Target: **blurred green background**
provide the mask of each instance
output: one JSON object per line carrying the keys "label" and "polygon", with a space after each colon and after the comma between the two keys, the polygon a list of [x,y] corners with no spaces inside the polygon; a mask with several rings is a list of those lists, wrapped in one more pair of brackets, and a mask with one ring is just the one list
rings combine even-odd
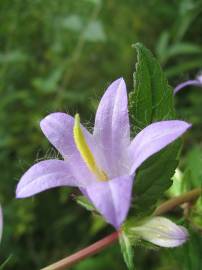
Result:
{"label": "blurred green background", "polygon": [[[4,212],[4,230],[0,250],[1,263],[11,254],[11,258],[5,269],[39,269],[91,243],[112,231],[111,227],[103,224],[101,220],[93,216],[76,204],[73,197],[79,191],[68,188],[60,188],[48,191],[34,197],[22,200],[15,200],[15,188],[20,177],[30,165],[39,160],[57,156],[57,152],[52,148],[40,130],[39,121],[50,112],[61,111],[73,114],[79,112],[83,121],[90,129],[93,123],[94,114],[99,98],[109,83],[121,76],[125,78],[129,91],[133,88],[132,74],[135,68],[136,54],[131,45],[138,41],[144,43],[158,58],[163,67],[172,86],[195,76],[202,68],[202,0],[188,0],[107,0],[33,0],[0,0],[0,7],[0,169],[0,199]],[[135,258],[137,269],[178,270],[202,270],[201,252],[202,248],[202,240],[192,231],[190,242],[180,249],[149,251],[139,248],[135,249]],[[202,122],[202,89],[193,90],[189,88],[178,94],[176,100],[179,117],[195,123],[190,138],[185,146],[186,150],[182,158],[181,168],[187,164],[193,167],[198,160],[198,168],[202,168],[200,147]],[[126,269],[118,245],[114,245],[105,251],[76,265],[71,269],[80,270]],[[193,186],[201,184],[201,170],[196,182]],[[195,152],[190,154],[194,146]]]}

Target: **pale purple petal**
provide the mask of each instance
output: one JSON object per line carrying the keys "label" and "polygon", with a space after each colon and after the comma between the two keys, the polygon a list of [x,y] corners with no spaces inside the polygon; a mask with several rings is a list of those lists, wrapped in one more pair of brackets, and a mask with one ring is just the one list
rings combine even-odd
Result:
{"label": "pale purple petal", "polygon": [[126,218],[130,205],[131,201],[131,196],[133,180],[131,176],[122,176],[113,179],[106,182],[98,182],[89,186],[85,189],[85,193],[96,208],[104,217],[108,223],[112,224],[117,230]]}
{"label": "pale purple petal", "polygon": [[[64,158],[67,158],[73,155],[77,155],[77,157],[80,157],[80,154],[77,149],[74,141],[73,134],[74,118],[71,116],[65,113],[56,112],[48,115],[40,122],[40,126],[44,134],[55,148],[59,151]],[[82,125],[82,129],[84,133],[86,139],[88,143],[92,143],[90,142],[94,140],[92,136]]]}
{"label": "pale purple petal", "polygon": [[[17,198],[22,198],[31,196],[41,192],[48,189],[57,187],[62,186],[85,186],[85,175],[83,175],[83,180],[82,184],[78,179],[76,179],[72,173],[71,167],[65,161],[59,160],[48,160],[46,161],[42,161],[32,166],[22,177],[19,182],[17,186],[16,195]],[[86,179],[86,184],[88,183],[88,179]]]}
{"label": "pale purple petal", "polygon": [[3,217],[2,208],[0,205],[0,241],[1,241],[3,229]]}
{"label": "pale purple petal", "polygon": [[181,90],[182,89],[188,86],[193,86],[202,87],[202,75],[198,76],[195,80],[189,80],[182,83],[177,86],[174,90],[174,94],[175,94]]}
{"label": "pale purple petal", "polygon": [[129,148],[129,154],[132,163],[130,173],[133,174],[138,167],[148,158],[168,145],[174,141],[184,133],[191,125],[183,121],[177,120],[169,120],[167,121],[163,121],[154,123],[150,125],[145,128],[139,133],[137,135],[133,140]]}
{"label": "pale purple petal", "polygon": [[[43,119],[40,123],[41,128],[43,132],[48,139],[56,149],[60,152],[63,157],[69,164],[74,171],[73,174],[78,178],[82,180],[82,176],[90,180],[88,181],[95,180],[94,176],[90,172],[76,147],[73,136],[74,118],[65,113],[58,112],[50,114]],[[95,145],[93,141],[94,139],[92,135],[81,125],[85,138],[90,148],[95,156]]]}
{"label": "pale purple petal", "polygon": [[197,76],[196,80],[197,78],[197,80],[200,84],[201,87],[202,85],[202,74],[198,75],[200,76]]}
{"label": "pale purple petal", "polygon": [[188,234],[187,230],[183,226],[179,226],[174,223],[170,220],[166,218],[162,217],[154,217],[149,220],[145,222],[142,226],[132,228],[131,231],[145,240],[162,247],[176,247],[183,244],[188,238]]}
{"label": "pale purple petal", "polygon": [[102,163],[103,169],[108,172],[110,179],[120,174],[123,174],[123,162],[125,151],[124,151],[129,144],[130,137],[129,132],[128,104],[126,86],[124,80],[121,78],[112,83],[108,88],[102,98],[98,107],[95,119],[94,136],[99,146],[100,146],[103,158]]}

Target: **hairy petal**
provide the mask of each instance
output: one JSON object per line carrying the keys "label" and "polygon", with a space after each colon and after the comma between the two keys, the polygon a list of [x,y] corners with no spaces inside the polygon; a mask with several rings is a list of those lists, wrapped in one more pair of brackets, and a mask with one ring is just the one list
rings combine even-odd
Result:
{"label": "hairy petal", "polygon": [[[44,134],[55,148],[60,152],[63,157],[68,157],[74,155],[80,156],[80,154],[77,149],[74,140],[73,136],[74,118],[71,116],[65,113],[56,112],[48,115],[40,122],[40,126]],[[86,138],[88,142],[93,140],[92,136],[82,125],[82,129]]]}
{"label": "hairy petal", "polygon": [[163,121],[154,123],[150,125],[145,128],[139,133],[137,135],[133,140],[129,148],[129,155],[131,159],[132,164],[130,172],[132,175],[138,167],[148,158],[168,145],[174,141],[184,133],[191,125],[183,121],[177,120],[170,120],[168,121]]}
{"label": "hairy petal", "polygon": [[102,155],[104,156],[105,164],[103,164],[103,169],[110,173],[109,177],[112,178],[118,175],[123,174],[123,160],[125,151],[124,150],[129,144],[129,127],[128,108],[128,104],[126,86],[124,80],[121,78],[112,83],[108,88],[102,98],[99,104],[96,115],[95,119],[94,136],[101,149]]}
{"label": "hairy petal", "polygon": [[[16,195],[17,198],[22,198],[31,196],[41,192],[48,189],[57,187],[62,186],[85,186],[84,180],[82,184],[78,179],[73,176],[71,168],[65,161],[59,160],[48,160],[46,161],[42,161],[32,166],[22,177],[19,182],[17,186]],[[85,174],[83,177],[85,178]]]}
{"label": "hairy petal", "polygon": [[94,205],[100,213],[101,213],[108,223],[112,224],[117,230],[126,218],[130,205],[131,201],[131,196],[133,180],[131,176],[120,176],[122,177],[115,178],[106,182],[98,182],[93,184],[84,189],[86,195]]}
{"label": "hairy petal", "polygon": [[[73,173],[76,177],[82,179],[83,175],[91,181],[96,179],[94,177],[87,167],[78,150],[75,144],[73,136],[74,118],[65,113],[56,112],[48,115],[40,123],[41,129],[45,135],[52,144],[61,154],[68,162],[74,172]],[[95,150],[93,139],[94,141],[93,136],[81,125],[82,130],[86,140],[93,154]]]}
{"label": "hairy petal", "polygon": [[166,218],[162,217],[153,217],[141,226],[135,227],[130,230],[134,232],[134,233],[140,236],[145,240],[162,247],[175,247],[181,245],[186,241],[188,237],[188,233],[186,229],[184,227],[180,226],[177,225],[170,220]]}

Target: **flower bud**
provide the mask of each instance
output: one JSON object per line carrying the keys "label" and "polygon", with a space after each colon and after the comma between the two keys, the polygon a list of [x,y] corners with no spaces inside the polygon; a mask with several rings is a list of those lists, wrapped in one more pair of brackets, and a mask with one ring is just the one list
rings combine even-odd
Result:
{"label": "flower bud", "polygon": [[145,222],[143,225],[131,228],[131,232],[133,231],[135,234],[145,240],[162,247],[175,247],[181,245],[187,240],[188,236],[188,232],[184,227],[180,226],[177,225],[170,220],[166,218],[162,217],[153,217]]}

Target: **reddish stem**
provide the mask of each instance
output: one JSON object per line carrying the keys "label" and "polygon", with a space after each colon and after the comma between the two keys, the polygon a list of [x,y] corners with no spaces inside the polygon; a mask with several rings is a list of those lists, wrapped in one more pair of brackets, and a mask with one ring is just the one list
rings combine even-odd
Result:
{"label": "reddish stem", "polygon": [[101,251],[108,246],[112,244],[118,240],[119,234],[121,232],[114,232],[106,237],[83,249],[66,258],[59,261],[53,264],[42,269],[40,270],[63,270],[68,268],[74,264],[80,261]]}

